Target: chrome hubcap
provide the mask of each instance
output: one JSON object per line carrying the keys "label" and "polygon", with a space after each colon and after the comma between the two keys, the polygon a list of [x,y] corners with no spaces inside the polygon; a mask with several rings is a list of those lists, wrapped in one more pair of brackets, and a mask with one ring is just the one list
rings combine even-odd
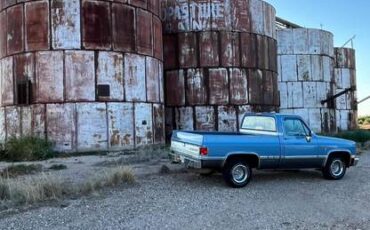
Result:
{"label": "chrome hubcap", "polygon": [[331,173],[335,176],[339,176],[343,173],[344,169],[344,166],[342,161],[340,160],[334,160],[331,165]]}
{"label": "chrome hubcap", "polygon": [[232,169],[232,176],[234,181],[238,183],[242,183],[246,181],[249,175],[248,176],[248,171],[247,167],[241,164],[236,164]]}

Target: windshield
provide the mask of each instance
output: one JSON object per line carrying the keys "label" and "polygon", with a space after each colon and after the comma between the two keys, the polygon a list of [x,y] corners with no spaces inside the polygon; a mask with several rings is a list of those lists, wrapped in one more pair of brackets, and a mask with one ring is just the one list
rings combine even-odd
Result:
{"label": "windshield", "polygon": [[241,129],[248,130],[265,131],[272,132],[276,132],[276,125],[275,118],[271,117],[263,116],[246,116],[243,121]]}

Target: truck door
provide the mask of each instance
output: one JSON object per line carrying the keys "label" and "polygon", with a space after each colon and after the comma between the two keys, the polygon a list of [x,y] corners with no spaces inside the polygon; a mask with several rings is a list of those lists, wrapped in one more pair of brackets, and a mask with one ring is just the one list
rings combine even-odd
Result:
{"label": "truck door", "polygon": [[282,151],[283,149],[282,157],[280,163],[280,168],[320,168],[322,163],[322,159],[319,155],[319,149],[317,145],[316,141],[314,137],[312,137],[311,132],[304,122],[298,118],[284,118],[283,123],[283,130],[284,132],[282,140]]}

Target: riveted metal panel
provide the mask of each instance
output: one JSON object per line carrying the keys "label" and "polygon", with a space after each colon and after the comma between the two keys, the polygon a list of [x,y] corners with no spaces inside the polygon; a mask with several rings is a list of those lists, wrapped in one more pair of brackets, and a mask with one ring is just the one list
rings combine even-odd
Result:
{"label": "riveted metal panel", "polygon": [[163,36],[163,40],[164,48],[163,46],[164,58],[164,68],[167,69],[174,69],[178,67],[178,56],[179,58],[178,51],[178,39],[177,35],[165,35]]}
{"label": "riveted metal panel", "polygon": [[146,83],[147,101],[150,102],[159,102],[160,100],[159,82],[160,80],[159,73],[160,75],[158,60],[153,58],[147,57],[146,58]]}
{"label": "riveted metal panel", "polygon": [[312,130],[317,133],[321,133],[322,129],[321,128],[322,123],[321,116],[321,112],[319,108],[317,110],[317,108],[315,109],[309,109],[309,117],[310,121],[309,122],[309,126],[311,129]]}
{"label": "riveted metal panel", "polygon": [[301,81],[309,81],[313,80],[311,65],[311,57],[308,55],[297,55],[298,80]]}
{"label": "riveted metal panel", "polygon": [[166,107],[165,108],[165,136],[166,142],[168,142],[170,141],[173,129],[176,129],[175,118],[174,108]]}
{"label": "riveted metal panel", "polygon": [[136,25],[135,9],[126,5],[112,3],[112,25],[113,35],[112,39],[113,45],[113,49],[118,51],[129,52],[135,51],[135,23]]}
{"label": "riveted metal panel", "polygon": [[221,105],[228,104],[229,100],[228,79],[228,73],[227,69],[220,68],[218,69],[210,69],[209,72],[209,80],[208,78],[209,87],[208,85],[209,91],[209,103],[212,104],[217,105]]}
{"label": "riveted metal panel", "polygon": [[108,145],[107,128],[107,112],[105,103],[81,103],[76,105],[77,117],[77,151],[92,151],[102,149],[107,149]]}
{"label": "riveted metal panel", "polygon": [[160,102],[163,103],[164,103],[164,78],[163,67],[163,63],[161,62],[158,63],[159,67],[159,90]]}
{"label": "riveted metal panel", "polygon": [[164,135],[165,127],[164,107],[164,106],[160,104],[153,104],[153,124],[154,140],[154,144],[161,144],[165,142],[165,133]]}
{"label": "riveted metal panel", "polygon": [[263,94],[260,93],[263,92],[263,71],[259,70],[249,70],[248,77],[248,83],[249,102],[251,104],[262,104],[263,102]]}
{"label": "riveted metal panel", "polygon": [[232,8],[233,10],[232,4],[234,0],[211,0],[212,13],[211,20],[211,26],[212,30],[230,30],[232,27],[234,23],[233,22],[233,13]]}
{"label": "riveted metal panel", "polygon": [[200,61],[200,66],[203,67],[215,67],[219,65],[219,61],[218,44],[219,46],[218,36],[217,32],[201,32],[199,35],[199,41]]}
{"label": "riveted metal panel", "polygon": [[207,103],[207,92],[206,81],[203,69],[190,69],[187,71],[186,86],[186,95],[187,103],[190,105],[203,105]]}
{"label": "riveted metal panel", "polygon": [[245,33],[241,33],[240,35],[241,45],[241,64],[243,67],[252,68],[256,68],[257,66],[257,62],[258,58],[256,54],[257,54],[257,36],[254,34]]}
{"label": "riveted metal panel", "polygon": [[309,31],[308,29],[308,53],[313,54],[321,54],[321,33],[323,33],[319,30],[310,29]]}
{"label": "riveted metal panel", "polygon": [[273,9],[273,7],[265,2],[263,2],[264,23],[264,32],[266,36],[273,37],[273,30],[275,30],[275,12]]}
{"label": "riveted metal panel", "polygon": [[154,143],[153,142],[153,129],[152,110],[152,106],[151,104],[143,103],[137,103],[139,104],[135,104],[135,140],[136,146],[140,146],[150,144]]}
{"label": "riveted metal panel", "polygon": [[221,106],[219,107],[218,108],[218,131],[223,132],[236,132],[237,130],[237,117],[235,108],[232,106]]}
{"label": "riveted metal panel", "polygon": [[194,123],[193,108],[191,107],[181,107],[175,109],[175,113],[176,129],[181,130],[190,130],[190,131],[194,130]]}
{"label": "riveted metal panel", "polygon": [[355,51],[354,49],[346,48],[335,48],[335,67],[338,68],[343,68],[354,69],[356,68],[355,55]]}
{"label": "riveted metal panel", "polygon": [[36,102],[46,103],[55,102],[63,102],[64,97],[63,70],[63,52],[47,51],[37,52],[36,55]]}
{"label": "riveted metal panel", "polygon": [[334,71],[335,76],[335,80],[336,88],[338,89],[342,89],[344,88],[342,82],[342,69],[338,68],[335,68]]}
{"label": "riveted metal panel", "polygon": [[341,83],[343,88],[346,89],[351,87],[351,73],[350,69],[341,69]]}
{"label": "riveted metal panel", "polygon": [[311,66],[312,80],[317,81],[322,81],[323,79],[323,64],[322,60],[323,60],[321,56],[313,55],[311,55]]}
{"label": "riveted metal panel", "polygon": [[283,29],[277,31],[277,41],[278,53],[280,54],[284,54],[289,55],[294,54],[294,45],[293,30],[291,29]]}
{"label": "riveted metal panel", "polygon": [[12,105],[14,102],[14,91],[13,68],[13,57],[7,57],[9,58],[5,58],[0,61],[0,68],[1,84],[1,102],[2,106],[8,105]]}
{"label": "riveted metal panel", "polygon": [[185,31],[189,31],[191,27],[190,24],[190,7],[188,1],[189,0],[179,0],[175,1],[162,1],[162,19],[164,22],[164,28],[165,33],[175,33]]}
{"label": "riveted metal panel", "polygon": [[185,71],[182,70],[178,71],[170,71],[166,72],[166,78],[165,76],[166,86],[166,92],[167,102],[166,100],[167,105],[172,106],[180,106],[185,104],[185,85],[184,72]]}
{"label": "riveted metal panel", "polygon": [[14,71],[15,91],[15,101],[18,101],[17,94],[18,96],[17,88],[17,84],[20,83],[27,81],[31,81],[32,87],[30,97],[30,101],[33,102],[34,100],[35,94],[35,90],[36,88],[34,82],[35,84],[34,71],[34,55],[31,53],[24,53],[26,54],[22,54],[14,56]]}
{"label": "riveted metal panel", "polygon": [[242,106],[238,106],[237,108],[238,112],[237,110],[239,125],[238,129],[240,126],[241,128],[242,123],[242,119],[243,119],[245,114],[247,113],[251,113],[252,111],[252,107],[248,105],[244,105]]}
{"label": "riveted metal panel", "polygon": [[81,46],[81,28],[80,19],[81,15],[80,10],[80,0],[51,0],[51,11],[52,47],[55,49],[79,49]]}
{"label": "riveted metal panel", "polygon": [[265,71],[263,77],[263,104],[266,105],[274,105],[274,81],[276,81],[273,76],[273,73],[269,71]]}
{"label": "riveted metal panel", "polygon": [[306,124],[309,124],[309,114],[308,109],[304,108],[300,109],[296,109],[292,110],[293,112],[293,114],[300,116]]}
{"label": "riveted metal panel", "polygon": [[7,54],[9,55],[13,54],[18,53],[24,50],[24,25],[23,21],[24,17],[23,10],[23,5],[19,4],[11,7],[7,9]]}
{"label": "riveted metal panel", "polygon": [[47,133],[48,139],[54,143],[54,147],[56,151],[64,152],[68,152],[76,150],[76,123],[75,104],[47,104],[46,108],[47,126]]}
{"label": "riveted metal panel", "polygon": [[137,49],[138,53],[139,53],[147,55],[153,55],[153,43],[152,18],[152,14],[143,10],[139,9],[137,11],[137,33],[136,37],[137,43]]}
{"label": "riveted metal panel", "polygon": [[66,51],[65,54],[65,99],[68,101],[95,101],[95,77],[94,56],[94,52],[86,51]]}
{"label": "riveted metal panel", "polygon": [[264,11],[263,2],[259,0],[249,0],[250,2],[250,12],[252,20],[251,19],[252,32],[259,34],[264,34]]}
{"label": "riveted metal panel", "polygon": [[279,90],[280,104],[280,108],[284,109],[288,108],[288,86],[286,82],[279,82],[278,84]]}
{"label": "riveted metal panel", "polygon": [[246,32],[250,32],[251,30],[251,12],[249,9],[249,0],[232,0],[231,3],[231,12],[233,20],[232,27],[234,31]]}
{"label": "riveted metal panel", "polygon": [[36,104],[31,106],[32,120],[32,125],[31,123],[32,131],[32,135],[37,137],[44,138],[46,130],[45,131],[46,113],[46,106],[42,104]]}
{"label": "riveted metal panel", "polygon": [[220,32],[221,56],[220,54],[221,64],[224,67],[240,66],[240,45],[239,41],[240,41],[238,33],[228,32]]}
{"label": "riveted metal panel", "polygon": [[160,15],[160,0],[148,0],[148,10],[152,12],[154,14],[158,16]]}
{"label": "riveted metal panel", "polygon": [[257,49],[258,67],[260,69],[268,69],[269,65],[269,55],[268,42],[267,37],[263,36],[257,35]]}
{"label": "riveted metal panel", "polygon": [[333,34],[330,34],[332,33],[326,31],[322,31],[321,36],[321,54],[326,55],[332,57],[334,57],[334,49],[333,45],[334,43],[333,38]]}
{"label": "riveted metal panel", "polygon": [[15,80],[18,81],[33,80],[34,76],[34,57],[32,53],[24,53],[26,54],[22,54],[14,56],[14,68]]}
{"label": "riveted metal panel", "polygon": [[[306,106],[307,101],[305,100],[311,97],[309,96],[316,98],[316,92],[311,92],[313,90],[316,90],[311,88],[310,89],[311,91],[309,91],[312,94],[308,94],[304,96],[304,91],[305,93],[307,89],[308,90],[304,84],[302,90],[302,83],[298,82],[288,82],[287,87],[287,101],[288,99],[287,106],[289,108],[299,108],[308,107],[308,103]],[[307,84],[310,85],[310,83]]]}
{"label": "riveted metal panel", "polygon": [[127,101],[146,101],[146,96],[145,73],[145,57],[143,56],[132,54],[125,54],[124,59],[124,73],[125,97]]}
{"label": "riveted metal panel", "polygon": [[247,71],[243,69],[233,68],[234,69],[230,69],[230,103],[236,105],[248,104],[248,86]]}
{"label": "riveted metal panel", "polygon": [[32,135],[32,111],[30,106],[20,107],[21,119],[20,118],[21,132],[21,136],[24,137],[28,137]]}
{"label": "riveted metal panel", "polygon": [[277,61],[277,48],[276,41],[274,39],[268,38],[268,59],[269,57],[268,64],[269,64],[268,69],[269,70],[276,72],[278,72]]}
{"label": "riveted metal panel", "polygon": [[308,38],[308,30],[306,29],[298,29],[291,30],[293,31],[294,47],[294,54],[308,54],[309,52],[309,48],[308,43],[309,45]]}
{"label": "riveted metal panel", "polygon": [[215,112],[214,107],[210,106],[197,106],[195,107],[196,125],[196,130],[211,131],[216,129],[215,118]]}
{"label": "riveted metal panel", "polygon": [[6,138],[6,131],[5,116],[5,112],[4,108],[1,108],[0,106],[0,143],[3,144],[5,142]]}
{"label": "riveted metal panel", "polygon": [[108,2],[98,1],[82,0],[82,36],[83,44],[84,48],[89,49],[111,49],[111,19],[110,6]]}
{"label": "riveted metal panel", "polygon": [[197,34],[195,33],[182,33],[178,34],[178,41],[179,49],[178,47],[179,53],[179,62],[180,68],[188,68],[197,67],[198,63],[197,50],[198,49],[197,42]]}
{"label": "riveted metal panel", "polygon": [[162,29],[162,25],[161,21],[157,17],[153,17],[153,55],[158,59],[163,60],[163,40]]}
{"label": "riveted metal panel", "polygon": [[149,0],[128,0],[129,4],[142,8],[146,9],[147,7],[147,3],[148,5],[147,1]]}
{"label": "riveted metal panel", "polygon": [[305,107],[309,107],[313,108],[317,107],[318,103],[317,94],[317,86],[316,82],[303,82],[303,91],[304,103]]}
{"label": "riveted metal panel", "polygon": [[322,100],[326,100],[330,95],[331,91],[330,93],[331,86],[330,88],[330,83],[324,82],[316,82],[317,98],[316,106],[318,107],[322,106],[321,103]]}
{"label": "riveted metal panel", "polygon": [[282,67],[281,74],[282,81],[297,81],[297,60],[296,55],[282,55],[281,58],[281,63]]}
{"label": "riveted metal panel", "polygon": [[6,138],[8,139],[13,137],[18,138],[21,136],[21,128],[20,124],[21,120],[21,107],[14,106],[10,106],[5,108],[6,120]]}
{"label": "riveted metal panel", "polygon": [[100,85],[110,85],[110,97],[102,97],[98,95],[98,101],[109,101],[114,100],[121,101],[124,99],[123,74],[123,58],[122,54],[118,53],[110,52],[98,52],[97,55],[97,84]]}
{"label": "riveted metal panel", "polygon": [[[279,106],[280,104],[279,90],[278,83],[278,74],[274,72],[272,74],[273,79],[272,84],[273,82],[273,105],[276,106]],[[276,107],[275,108],[274,112],[276,109]]]}
{"label": "riveted metal panel", "polygon": [[107,103],[108,126],[109,138],[108,136],[109,149],[113,150],[125,148],[134,148],[134,108],[132,103]]}
{"label": "riveted metal panel", "polygon": [[191,30],[196,31],[201,31],[210,30],[211,26],[211,20],[212,10],[211,3],[210,5],[211,0],[197,0],[195,1],[189,1],[190,22]]}
{"label": "riveted metal panel", "polygon": [[49,5],[48,1],[43,1],[31,2],[25,4],[25,47],[26,51],[43,50],[49,49],[50,43],[49,39],[50,35],[49,27]]}
{"label": "riveted metal panel", "polygon": [[7,21],[6,12],[7,11],[4,11],[0,12],[0,58],[6,56],[7,42],[7,24],[6,19]]}

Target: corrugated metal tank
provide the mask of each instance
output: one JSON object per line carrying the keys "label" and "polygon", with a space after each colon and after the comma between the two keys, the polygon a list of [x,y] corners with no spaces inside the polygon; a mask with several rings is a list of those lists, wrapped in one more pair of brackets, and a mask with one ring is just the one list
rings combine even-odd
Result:
{"label": "corrugated metal tank", "polygon": [[237,129],[239,120],[244,113],[250,111],[276,111],[278,106],[277,73],[275,15],[275,9],[265,2],[258,0],[163,0],[162,9],[164,24],[164,44],[166,103],[166,129],[168,134],[174,129],[233,131]]}
{"label": "corrugated metal tank", "polygon": [[81,151],[114,150],[164,142],[164,114],[162,46],[162,26],[160,18],[160,0],[131,0],[127,1],[117,0],[105,1],[81,0],[63,0],[13,1],[0,1],[0,77],[1,81],[0,116],[0,141],[3,142],[11,136],[24,136],[33,135],[45,137],[54,142],[58,151]]}
{"label": "corrugated metal tank", "polygon": [[336,94],[340,93],[347,89],[351,88],[355,91],[350,91],[336,99],[336,119],[338,131],[343,131],[355,129],[357,128],[357,108],[356,101],[357,103],[356,86],[356,72],[355,51],[354,49],[346,48],[335,48],[335,70]]}
{"label": "corrugated metal tank", "polygon": [[283,29],[277,31],[278,55],[279,88],[280,94],[280,112],[300,115],[310,126],[316,132],[335,132],[336,128],[334,103],[329,103],[321,104],[322,101],[333,95],[335,85],[334,72],[334,59],[333,36],[330,32],[314,29],[296,28],[298,29]]}

